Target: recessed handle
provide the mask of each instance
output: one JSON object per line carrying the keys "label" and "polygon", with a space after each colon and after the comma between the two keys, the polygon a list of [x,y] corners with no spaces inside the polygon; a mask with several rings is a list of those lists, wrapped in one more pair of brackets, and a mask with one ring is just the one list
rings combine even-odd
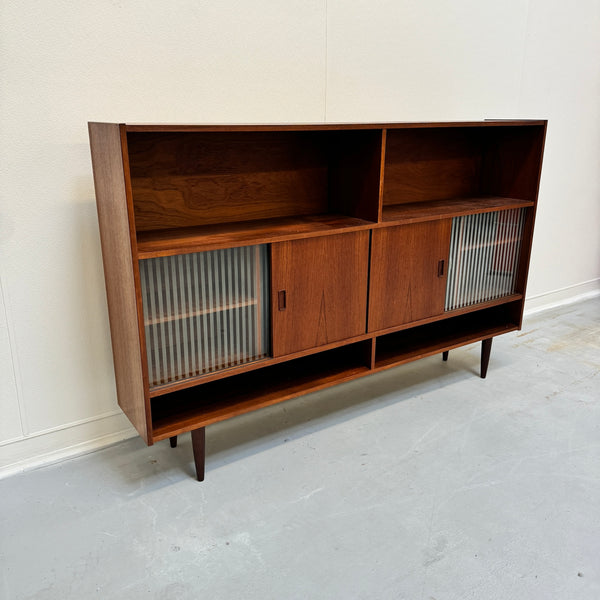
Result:
{"label": "recessed handle", "polygon": [[445,260],[439,260],[438,265],[438,277],[443,277],[444,275],[445,264]]}
{"label": "recessed handle", "polygon": [[279,311],[282,311],[286,309],[286,290],[280,290],[278,293],[278,307]]}

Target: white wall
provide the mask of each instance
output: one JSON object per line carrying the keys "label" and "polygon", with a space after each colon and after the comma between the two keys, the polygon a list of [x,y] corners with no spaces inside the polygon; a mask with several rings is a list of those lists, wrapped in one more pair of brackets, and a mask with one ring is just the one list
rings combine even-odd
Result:
{"label": "white wall", "polygon": [[439,120],[528,117],[550,119],[529,291],[546,303],[600,289],[600,62],[600,0],[579,0],[576,9],[556,0],[505,0],[502,4],[469,0],[442,1],[382,0],[286,0],[149,2],[145,0],[96,1],[4,0],[1,10],[0,185],[0,472],[7,473],[38,462],[85,450],[133,434],[116,403],[86,124],[88,120],[147,122],[269,122]]}

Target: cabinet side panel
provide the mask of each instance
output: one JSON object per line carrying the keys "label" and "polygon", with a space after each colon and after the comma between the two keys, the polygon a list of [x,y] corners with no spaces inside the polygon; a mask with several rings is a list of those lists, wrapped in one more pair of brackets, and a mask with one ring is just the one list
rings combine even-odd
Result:
{"label": "cabinet side panel", "polygon": [[125,184],[119,126],[111,124],[89,123],[89,129],[96,196],[110,324],[113,355],[118,401],[120,406],[144,440],[149,444],[149,421],[147,417],[138,324],[138,317]]}
{"label": "cabinet side panel", "polygon": [[527,287],[528,276],[536,215],[538,203],[539,188],[540,184],[547,127],[547,122],[544,123],[537,136],[536,141],[537,155],[530,167],[535,170],[535,205],[532,210],[528,211],[523,238],[523,243],[521,248],[520,269],[517,279],[517,288],[523,295],[523,299],[520,304],[520,311],[518,317],[518,325],[520,330],[523,322],[523,316]]}
{"label": "cabinet side panel", "polygon": [[488,193],[535,201],[535,206],[527,212],[520,253],[519,268],[516,285],[516,290],[524,295],[520,305],[520,313],[517,319],[520,329],[522,323],[531,251],[544,151],[547,122],[545,121],[540,124],[522,127],[501,127],[489,137],[484,169],[483,190]]}

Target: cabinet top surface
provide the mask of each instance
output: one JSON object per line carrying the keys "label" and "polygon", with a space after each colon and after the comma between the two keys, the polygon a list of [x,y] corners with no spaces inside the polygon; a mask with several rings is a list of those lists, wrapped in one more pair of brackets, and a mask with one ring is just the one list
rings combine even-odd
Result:
{"label": "cabinet top surface", "polygon": [[296,123],[262,124],[151,124],[138,123],[134,124],[118,124],[128,132],[151,132],[238,131],[290,131],[313,130],[399,129],[424,128],[469,127],[526,126],[546,126],[547,120],[485,120],[480,121],[426,122],[405,122],[345,123]]}

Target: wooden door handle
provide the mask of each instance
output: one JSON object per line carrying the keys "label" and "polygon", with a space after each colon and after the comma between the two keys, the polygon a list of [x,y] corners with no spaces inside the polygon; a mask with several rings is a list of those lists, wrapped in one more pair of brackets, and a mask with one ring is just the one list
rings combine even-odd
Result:
{"label": "wooden door handle", "polygon": [[439,260],[438,263],[438,277],[443,277],[444,275],[445,260]]}
{"label": "wooden door handle", "polygon": [[278,311],[282,311],[286,309],[286,290],[280,290],[278,293]]}

